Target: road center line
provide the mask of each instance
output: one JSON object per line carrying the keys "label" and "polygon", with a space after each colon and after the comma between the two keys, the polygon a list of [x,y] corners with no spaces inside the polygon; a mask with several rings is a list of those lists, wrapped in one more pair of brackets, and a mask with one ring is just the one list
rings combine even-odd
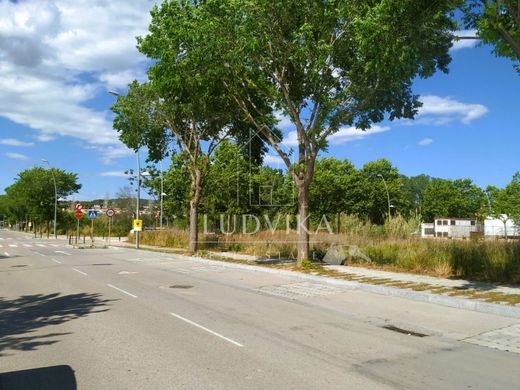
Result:
{"label": "road center line", "polygon": [[72,270],[73,270],[83,275],[88,276],[88,274],[73,267],[72,266]]}
{"label": "road center line", "polygon": [[69,256],[71,256],[71,254],[64,251],[55,251],[55,253],[58,253],[63,254]]}
{"label": "road center line", "polygon": [[231,339],[224,336],[205,327],[186,318],[172,312],[171,315],[187,323],[205,331],[211,334],[231,343],[239,347],[243,347],[243,345]]}
{"label": "road center line", "polygon": [[58,260],[53,258],[54,259],[50,259],[53,261],[59,264],[62,264],[62,262]]}
{"label": "road center line", "polygon": [[34,251],[34,253],[35,253],[41,256],[45,257],[46,255],[39,252]]}
{"label": "road center line", "polygon": [[115,286],[111,284],[107,284],[107,286],[117,290],[134,298],[137,298],[137,296],[122,289]]}

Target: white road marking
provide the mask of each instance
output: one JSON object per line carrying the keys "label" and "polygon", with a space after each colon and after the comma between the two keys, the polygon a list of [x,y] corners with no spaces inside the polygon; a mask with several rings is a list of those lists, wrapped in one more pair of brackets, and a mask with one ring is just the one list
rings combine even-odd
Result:
{"label": "white road marking", "polygon": [[37,254],[41,256],[45,257],[46,255],[39,252],[34,251],[33,253]]}
{"label": "white road marking", "polygon": [[71,256],[71,254],[63,251],[55,251],[55,253],[59,253],[69,256]]}
{"label": "white road marking", "polygon": [[32,247],[32,245],[30,244],[23,244],[24,247]]}
{"label": "white road marking", "polygon": [[59,247],[59,245],[57,244],[49,244],[50,246],[55,247]]}
{"label": "white road marking", "polygon": [[59,264],[62,264],[62,262],[58,260],[53,258],[54,259],[50,259],[53,261]]}
{"label": "white road marking", "polygon": [[10,257],[9,253],[8,252],[4,252],[4,253],[6,257]]}
{"label": "white road marking", "polygon": [[9,247],[17,247],[17,245],[15,244],[9,244]]}
{"label": "white road marking", "polygon": [[38,247],[46,247],[46,245],[42,244],[38,244],[40,243],[36,244]]}
{"label": "white road marking", "polygon": [[205,331],[233,344],[239,347],[243,347],[243,345],[231,339],[224,336],[205,327],[197,323],[190,320],[179,315],[174,313],[169,313],[173,316],[187,323]]}
{"label": "white road marking", "polygon": [[83,275],[88,276],[88,274],[84,272],[72,267],[73,270]]}
{"label": "white road marking", "polygon": [[107,286],[117,290],[134,298],[137,298],[137,296],[122,289],[115,286],[111,284],[107,284]]}
{"label": "white road marking", "polygon": [[4,246],[0,244],[0,248]]}

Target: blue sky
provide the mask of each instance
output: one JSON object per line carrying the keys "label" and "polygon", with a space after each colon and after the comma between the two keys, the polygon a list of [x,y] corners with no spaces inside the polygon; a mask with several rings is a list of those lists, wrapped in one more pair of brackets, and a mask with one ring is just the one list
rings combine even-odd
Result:
{"label": "blue sky", "polygon": [[[19,171],[42,164],[41,158],[48,159],[52,165],[77,173],[83,188],[77,198],[83,199],[102,198],[107,192],[111,196],[128,183],[122,172],[135,166],[135,155],[117,140],[117,134],[111,127],[110,106],[115,99],[106,90],[114,89],[124,92],[126,84],[135,78],[145,79],[146,60],[136,51],[134,37],[146,33],[152,1],[98,0],[60,0],[44,2],[35,0],[16,3],[0,0],[0,192],[13,181]],[[415,121],[399,121],[379,124],[366,133],[346,128],[332,138],[328,154],[352,160],[357,166],[378,158],[388,158],[403,174],[412,175],[423,173],[438,177],[451,178],[469,177],[482,187],[489,184],[504,186],[520,168],[518,110],[520,106],[520,76],[514,71],[511,61],[494,57],[489,47],[473,47],[474,41],[461,41],[452,52],[453,59],[449,74],[438,73],[430,79],[415,81],[414,91],[422,96],[424,105]],[[267,160],[276,165],[277,158],[271,155]],[[290,128],[285,127],[290,142]]]}

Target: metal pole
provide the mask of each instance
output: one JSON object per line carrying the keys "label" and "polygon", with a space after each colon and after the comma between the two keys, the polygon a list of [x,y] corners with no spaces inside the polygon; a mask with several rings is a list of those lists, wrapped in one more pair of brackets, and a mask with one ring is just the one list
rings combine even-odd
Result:
{"label": "metal pole", "polygon": [[108,231],[108,245],[106,246],[110,246],[111,229],[111,222],[112,218],[110,216],[109,220]]}
{"label": "metal pole", "polygon": [[51,166],[49,161],[47,160],[41,160],[44,162],[48,164],[53,180],[55,193],[54,222],[54,236],[56,240],[57,238],[57,233],[56,229],[57,221],[57,203],[58,199],[57,194],[57,186],[54,173]]}
{"label": "metal pole", "polygon": [[[141,169],[140,164],[139,147],[137,150],[137,181],[138,187],[137,192],[136,213],[136,219],[139,220],[140,197],[141,185]],[[135,239],[136,249],[139,249],[139,231],[135,231]]]}
{"label": "metal pole", "polygon": [[160,199],[160,227],[162,230],[163,224],[163,204],[164,186],[163,175],[162,160],[160,163],[160,168],[161,172],[160,173],[161,183],[161,187],[160,192],[161,190]]}

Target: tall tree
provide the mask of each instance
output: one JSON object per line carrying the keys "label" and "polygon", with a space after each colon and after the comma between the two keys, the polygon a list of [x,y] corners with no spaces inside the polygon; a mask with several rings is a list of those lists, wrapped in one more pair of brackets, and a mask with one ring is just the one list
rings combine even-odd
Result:
{"label": "tall tree", "polygon": [[360,195],[360,191],[357,191],[359,184],[359,177],[355,168],[352,163],[347,160],[342,161],[331,157],[316,160],[314,179],[310,187],[309,198],[309,208],[314,220],[320,221],[323,215],[330,217],[337,217],[337,227],[339,232],[340,226],[340,213],[352,213],[356,203],[361,200],[355,195]]}
{"label": "tall tree", "polygon": [[[13,214],[24,215],[30,215],[38,223],[48,223],[54,218],[54,211],[55,195],[53,181],[53,174],[56,181],[57,193],[58,198],[64,198],[78,192],[82,185],[77,182],[78,178],[76,174],[67,172],[60,169],[52,168],[52,170],[36,167],[31,169],[25,170],[19,173],[13,184],[5,189],[11,211]],[[58,215],[59,219],[63,219],[61,215]]]}
{"label": "tall tree", "polygon": [[520,74],[520,0],[469,0],[464,2],[463,9],[465,15],[464,19],[466,27],[476,29],[478,36],[483,42],[494,46],[494,53],[498,56],[512,58],[516,63],[515,67]]}
{"label": "tall tree", "polygon": [[469,179],[460,179],[455,181],[444,179],[432,179],[424,191],[424,199],[423,216],[426,220],[431,221],[437,217],[476,218],[479,212],[487,202],[484,192]]}
{"label": "tall tree", "polygon": [[[209,169],[210,157],[219,143],[230,135],[247,133],[249,129],[236,107],[227,97],[222,87],[220,68],[213,65],[218,61],[218,53],[212,57],[200,44],[201,40],[206,39],[213,28],[211,15],[196,1],[166,1],[151,10],[152,19],[147,36],[138,38],[138,50],[153,60],[148,72],[149,83],[142,85],[133,82],[127,96],[119,99],[113,109],[121,119],[116,118],[114,125],[121,133],[121,139],[129,146],[147,145],[151,160],[156,161],[175,150],[188,160],[187,166],[191,180],[189,250],[195,252],[198,245],[198,214],[204,183]],[[125,118],[136,117],[137,126],[129,126]]]}
{"label": "tall tree", "polygon": [[[262,133],[285,163],[297,189],[299,210],[298,264],[309,257],[309,192],[318,153],[325,148],[329,137],[347,127],[354,126],[361,131],[386,118],[413,118],[420,104],[418,96],[413,94],[411,87],[414,77],[429,77],[438,69],[446,72],[450,61],[451,31],[456,27],[447,14],[458,2],[450,0],[438,1],[397,0],[365,1],[266,0],[233,0],[225,1],[209,0],[201,4],[212,11],[207,13],[214,28],[197,43],[203,50],[205,60],[217,59],[215,66],[221,65],[225,73],[221,78],[228,92],[258,132]],[[271,132],[272,126],[262,120],[253,95],[290,119],[297,142],[294,164],[290,155]]]}

